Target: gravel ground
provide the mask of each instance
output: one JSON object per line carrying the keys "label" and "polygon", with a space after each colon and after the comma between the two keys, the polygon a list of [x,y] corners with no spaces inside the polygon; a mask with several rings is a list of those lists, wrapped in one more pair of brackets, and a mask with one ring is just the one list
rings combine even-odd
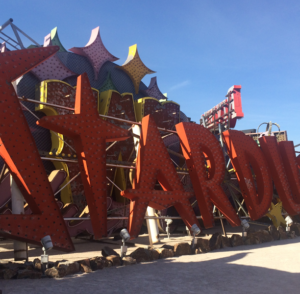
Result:
{"label": "gravel ground", "polygon": [[3,294],[41,293],[45,294],[50,293],[85,293],[128,293],[132,294],[145,293],[165,294],[170,293],[245,293],[249,294],[266,293],[287,293],[292,294],[300,293],[300,237],[292,240],[277,241],[260,245],[246,246],[219,250],[204,254],[184,256],[124,267],[108,268],[91,273],[69,276],[62,279],[18,280],[0,280],[0,288]]}

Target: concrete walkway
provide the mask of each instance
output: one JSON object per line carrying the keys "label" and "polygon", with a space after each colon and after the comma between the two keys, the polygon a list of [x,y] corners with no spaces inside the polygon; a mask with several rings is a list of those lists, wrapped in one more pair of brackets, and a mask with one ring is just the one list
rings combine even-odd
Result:
{"label": "concrete walkway", "polygon": [[16,280],[0,280],[0,288],[4,294],[14,293],[18,294],[27,293],[58,293],[72,293],[76,294],[99,293],[128,293],[132,294],[147,293],[159,294],[178,293],[236,293],[259,294],[263,293],[282,294],[300,294],[300,237],[292,240],[277,241],[260,245],[246,246],[219,250],[204,254],[185,256],[125,267],[108,268],[91,273],[69,276],[62,279]]}

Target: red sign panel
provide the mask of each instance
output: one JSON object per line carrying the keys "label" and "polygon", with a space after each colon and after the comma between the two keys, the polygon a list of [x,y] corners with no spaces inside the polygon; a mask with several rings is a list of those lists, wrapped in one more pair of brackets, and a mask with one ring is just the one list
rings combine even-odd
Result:
{"label": "red sign panel", "polygon": [[230,128],[234,128],[236,124],[236,120],[244,117],[244,113],[242,111],[241,86],[235,85],[229,89],[227,94],[227,98],[217,105],[202,115],[203,125],[210,129],[217,127],[219,124],[226,125],[228,124],[228,116],[230,119]]}

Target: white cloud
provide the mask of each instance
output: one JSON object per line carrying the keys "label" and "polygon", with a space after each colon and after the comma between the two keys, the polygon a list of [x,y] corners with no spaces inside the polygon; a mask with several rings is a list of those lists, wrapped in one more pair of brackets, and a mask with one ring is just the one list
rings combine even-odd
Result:
{"label": "white cloud", "polygon": [[170,91],[180,88],[187,86],[188,85],[192,83],[188,80],[187,80],[185,81],[184,81],[171,87],[170,90]]}

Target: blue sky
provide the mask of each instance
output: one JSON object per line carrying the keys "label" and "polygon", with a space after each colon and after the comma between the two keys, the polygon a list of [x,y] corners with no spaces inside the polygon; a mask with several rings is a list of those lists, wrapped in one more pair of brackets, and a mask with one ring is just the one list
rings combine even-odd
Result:
{"label": "blue sky", "polygon": [[242,101],[245,117],[237,123],[236,129],[257,128],[260,123],[270,121],[278,123],[282,130],[287,130],[289,140],[293,140],[295,144],[300,144],[300,134],[297,121],[300,104],[299,98],[300,94],[300,2],[292,0],[286,1],[269,0],[251,1],[224,0],[172,1],[163,0],[141,1],[89,1],[45,1],[39,0],[15,1],[11,0],[1,4],[0,23],[4,23],[10,17],[14,19],[14,23],[36,40],[42,44],[44,36],[57,26],[60,39],[66,49],[76,46],[81,47],[87,43],[92,29],[99,26],[102,39],[107,49],[120,60],[115,63],[123,64],[127,57],[129,45],[137,44],[141,59],[151,69],[158,73],[144,77],[143,82],[148,85],[151,78],[156,75],[159,87],[163,93],[168,92],[168,97],[181,105],[181,110],[198,123],[201,115],[224,99],[228,89],[233,85],[242,85]]}

